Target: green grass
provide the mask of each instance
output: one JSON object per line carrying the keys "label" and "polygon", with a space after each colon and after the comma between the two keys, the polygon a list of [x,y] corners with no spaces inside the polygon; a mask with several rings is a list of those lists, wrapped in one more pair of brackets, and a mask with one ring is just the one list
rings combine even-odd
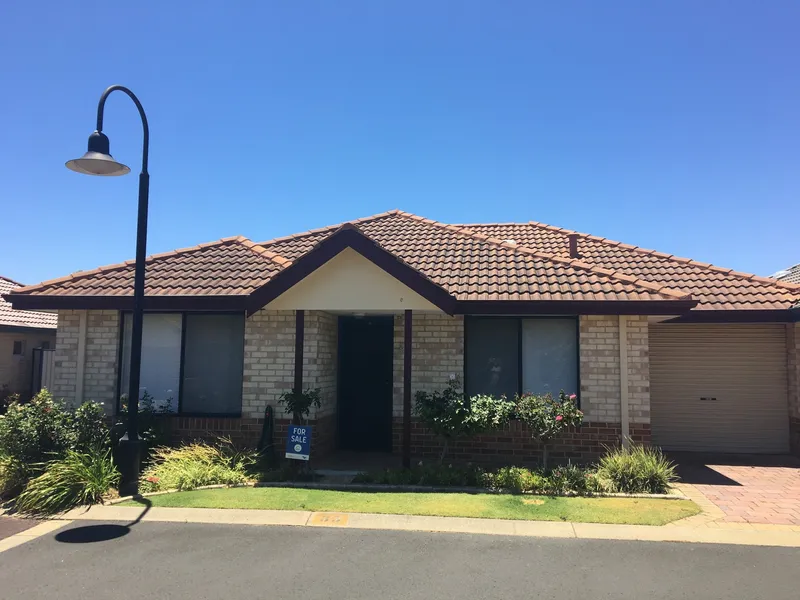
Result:
{"label": "green grass", "polygon": [[[348,492],[283,488],[232,488],[228,489],[200,490],[161,495],[148,498],[154,507],[170,507],[264,509],[349,512],[492,518],[505,519],[653,525],[660,525],[699,513],[699,507],[691,501],[678,500],[619,498],[552,497],[508,495],[448,493],[382,493]],[[129,501],[123,505],[135,506],[141,503]]]}

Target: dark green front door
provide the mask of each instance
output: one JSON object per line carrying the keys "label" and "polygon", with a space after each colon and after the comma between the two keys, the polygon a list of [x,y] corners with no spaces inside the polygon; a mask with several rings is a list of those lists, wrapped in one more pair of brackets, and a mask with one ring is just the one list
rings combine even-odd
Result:
{"label": "dark green front door", "polygon": [[363,451],[380,451],[391,452],[392,446],[393,316],[365,317],[341,316],[339,320],[338,392],[339,444],[341,449]]}

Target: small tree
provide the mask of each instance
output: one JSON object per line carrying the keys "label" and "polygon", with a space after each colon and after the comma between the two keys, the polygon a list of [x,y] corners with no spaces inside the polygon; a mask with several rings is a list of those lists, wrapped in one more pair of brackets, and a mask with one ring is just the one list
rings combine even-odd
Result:
{"label": "small tree", "polygon": [[292,415],[293,423],[299,425],[305,424],[313,406],[317,408],[321,407],[320,392],[320,388],[302,391],[291,391],[283,393],[280,397],[278,402],[285,406],[285,412]]}
{"label": "small tree", "polygon": [[548,443],[568,427],[581,425],[583,418],[583,413],[577,407],[577,396],[574,394],[567,396],[563,390],[559,394],[559,399],[554,399],[550,393],[541,395],[525,394],[516,397],[517,415],[529,428],[533,438],[541,444],[543,449],[542,463],[543,469],[547,470],[548,462]]}
{"label": "small tree", "polygon": [[415,413],[432,432],[443,440],[443,449],[438,463],[442,463],[451,441],[463,438],[467,438],[502,427],[509,420],[514,408],[514,403],[503,397],[498,398],[480,395],[467,399],[461,390],[457,380],[452,380],[442,392],[432,392],[418,391],[415,395]]}

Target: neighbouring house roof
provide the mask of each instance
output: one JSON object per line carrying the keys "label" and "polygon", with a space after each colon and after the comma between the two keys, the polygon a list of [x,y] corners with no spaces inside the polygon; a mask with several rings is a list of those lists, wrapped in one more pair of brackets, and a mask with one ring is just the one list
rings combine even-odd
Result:
{"label": "neighbouring house roof", "polygon": [[57,325],[57,314],[52,313],[13,309],[10,303],[3,299],[3,295],[22,288],[22,284],[2,276],[0,276],[0,326],[9,327],[39,328],[46,329],[55,329]]}
{"label": "neighbouring house roof", "polygon": [[797,264],[789,268],[776,273],[771,277],[777,280],[788,283],[800,284],[800,264]]}
{"label": "neighbouring house roof", "polygon": [[[608,306],[612,303],[624,303],[628,309],[636,304],[640,313],[680,314],[695,306],[702,311],[787,311],[800,299],[800,287],[643,249],[584,234],[578,234],[579,259],[569,257],[569,231],[536,223],[512,224],[448,225],[400,211],[394,211],[256,244],[240,236],[147,258],[146,301],[147,308],[177,308],[183,298],[204,299],[218,309],[227,301],[231,307],[259,308],[257,300],[266,302],[349,245],[441,307],[450,306],[449,312],[489,311],[503,303],[519,307],[525,302],[539,309],[553,309],[557,305],[582,303]],[[129,307],[133,285],[133,261],[129,261],[14,290],[11,301],[34,309],[53,306],[83,308],[106,307],[113,298],[119,308]]]}

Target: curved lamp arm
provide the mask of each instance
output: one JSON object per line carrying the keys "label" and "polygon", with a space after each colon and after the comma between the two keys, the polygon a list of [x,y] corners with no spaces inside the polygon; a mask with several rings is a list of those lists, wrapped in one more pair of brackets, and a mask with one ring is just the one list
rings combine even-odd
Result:
{"label": "curved lamp arm", "polygon": [[97,125],[96,130],[102,133],[103,126],[104,110],[106,99],[112,92],[117,91],[123,92],[129,96],[136,106],[140,115],[143,127],[142,173],[147,174],[149,150],[149,127],[146,115],[142,105],[138,98],[131,90],[124,86],[120,85],[112,85],[105,90],[101,96],[98,104],[97,115]]}

